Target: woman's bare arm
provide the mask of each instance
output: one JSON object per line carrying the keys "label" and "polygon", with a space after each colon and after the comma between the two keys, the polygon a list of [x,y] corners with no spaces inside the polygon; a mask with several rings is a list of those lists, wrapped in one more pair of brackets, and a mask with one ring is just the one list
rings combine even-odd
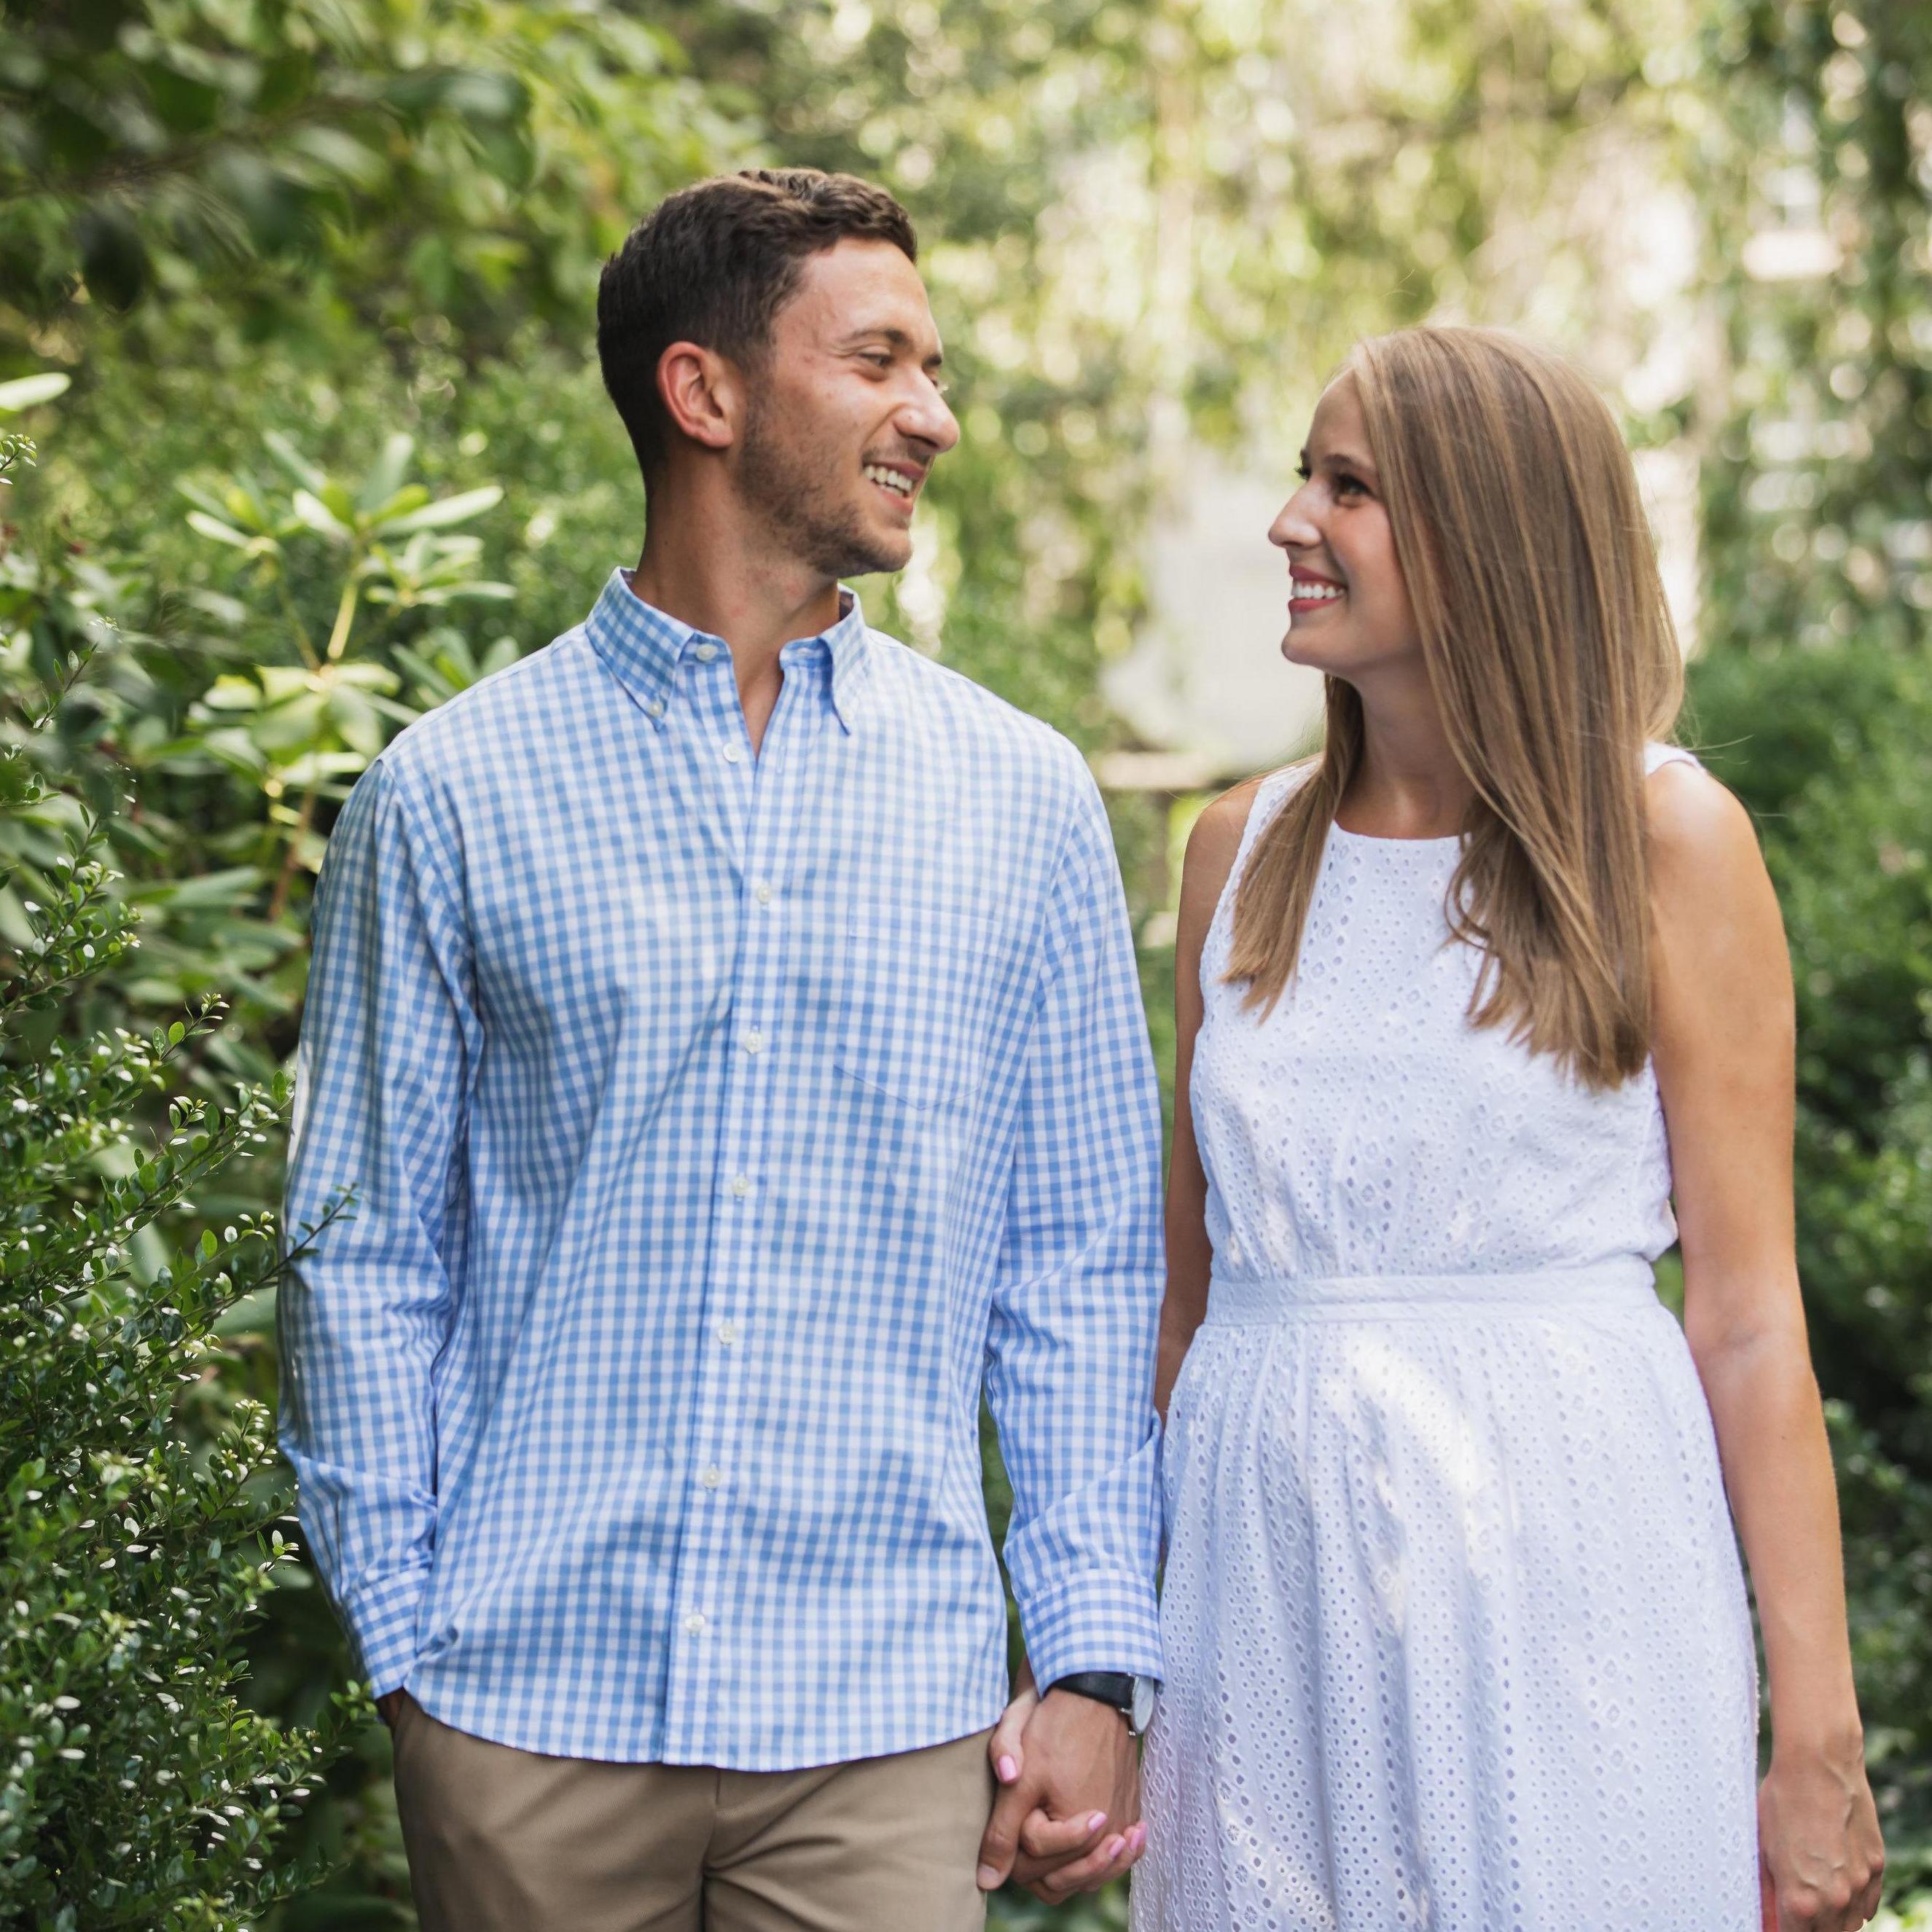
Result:
{"label": "woman's bare arm", "polygon": [[1213,1256],[1205,1225],[1206,1180],[1192,1127],[1190,1096],[1192,1061],[1203,1008],[1199,970],[1202,946],[1261,782],[1258,778],[1226,793],[1204,809],[1190,834],[1184,859],[1177,930],[1175,968],[1176,1048],[1173,1136],[1166,1204],[1166,1288],[1161,1318],[1155,1390],[1156,1405],[1165,1419],[1170,1394],[1196,1330],[1205,1312]]}
{"label": "woman's bare arm", "polygon": [[1852,1679],[1834,1476],[1808,1346],[1796,1263],[1792,1172],[1794,1072],[1794,999],[1780,916],[1748,817],[1731,794],[1700,771],[1679,764],[1664,766],[1648,782],[1655,931],[1654,1055],[1669,1134],[1684,1274],[1686,1333],[1713,1415],[1731,1507],[1752,1574],[1768,1668],[1774,1754],[1760,1802],[1760,1838],[1780,1929],[1854,1928],[1876,1908],[1882,1847],[1863,1765],[1862,1731]]}

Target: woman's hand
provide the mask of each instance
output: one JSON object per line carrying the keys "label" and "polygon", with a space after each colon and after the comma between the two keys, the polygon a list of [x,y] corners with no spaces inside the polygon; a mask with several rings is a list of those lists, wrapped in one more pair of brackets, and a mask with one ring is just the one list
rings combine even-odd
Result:
{"label": "woman's hand", "polygon": [[1764,1932],[1855,1932],[1876,1914],[1880,1903],[1884,1858],[1880,1832],[1858,1744],[1851,1743],[1834,1750],[1816,1748],[1774,1752],[1770,1769],[1760,1788],[1759,1809]]}
{"label": "woman's hand", "polygon": [[[1105,1811],[1080,1811],[1057,1821],[1038,1804],[1027,1810],[1014,1835],[1011,1815],[1002,1826],[999,1814],[1010,1802],[1002,1796],[982,1843],[980,1880],[982,1889],[995,1889],[1010,1874],[1046,1903],[1059,1904],[1076,1892],[1094,1890],[1131,1868],[1145,1847],[1148,1828],[1138,1820],[1138,1767],[1132,1777],[1132,1803],[1118,1808],[1126,1821],[1120,1829]],[[1023,1662],[1008,1706],[988,1740],[988,1756],[1000,1786],[1009,1789],[1022,1781],[1027,1763],[1023,1734],[1042,1703],[1028,1663]],[[1064,1695],[1084,1719],[1102,1708]]]}
{"label": "woman's hand", "polygon": [[1023,1767],[1022,1736],[1027,1722],[1041,1701],[1028,1664],[1023,1661],[1013,1687],[1010,1700],[988,1740],[988,1755],[997,1779],[1003,1786],[1017,1782]]}

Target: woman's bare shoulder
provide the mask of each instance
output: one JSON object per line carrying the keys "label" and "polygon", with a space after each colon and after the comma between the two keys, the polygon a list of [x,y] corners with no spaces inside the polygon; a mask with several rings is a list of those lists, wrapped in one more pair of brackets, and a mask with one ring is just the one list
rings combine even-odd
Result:
{"label": "woman's bare shoulder", "polygon": [[1788,1002],[1790,970],[1779,908],[1750,816],[1736,794],[1702,769],[1680,762],[1661,766],[1646,779],[1646,792],[1651,902],[1662,948],[1662,982],[1667,1001],[1690,1028],[1710,1032],[1754,1007],[1754,994]]}
{"label": "woman's bare shoulder", "polygon": [[1262,774],[1240,783],[1213,800],[1199,814],[1188,838],[1187,863],[1220,862],[1223,872],[1232,862],[1258,794],[1270,775]]}
{"label": "woman's bare shoulder", "polygon": [[1201,812],[1190,832],[1184,856],[1180,899],[1180,916],[1183,926],[1205,929],[1234,864],[1245,830],[1260,792],[1273,775],[1264,773],[1240,783],[1216,797]]}
{"label": "woman's bare shoulder", "polygon": [[1735,794],[1702,766],[1681,760],[1661,765],[1645,780],[1645,800],[1653,891],[1666,898],[1694,892],[1726,881],[1741,884],[1762,875],[1764,868],[1755,830],[1748,811]]}

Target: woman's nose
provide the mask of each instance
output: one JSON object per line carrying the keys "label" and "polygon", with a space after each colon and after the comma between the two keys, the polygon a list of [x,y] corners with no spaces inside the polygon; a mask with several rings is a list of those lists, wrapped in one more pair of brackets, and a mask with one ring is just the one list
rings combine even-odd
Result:
{"label": "woman's nose", "polygon": [[1284,549],[1314,548],[1320,544],[1322,537],[1319,526],[1310,514],[1305,500],[1306,491],[1298,491],[1286,504],[1268,530],[1270,542]]}

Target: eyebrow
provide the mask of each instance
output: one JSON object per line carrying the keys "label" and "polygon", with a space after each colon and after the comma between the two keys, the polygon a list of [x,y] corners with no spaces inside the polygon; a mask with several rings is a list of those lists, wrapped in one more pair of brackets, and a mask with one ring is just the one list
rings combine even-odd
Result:
{"label": "eyebrow", "polygon": [[[1373,463],[1365,456],[1344,451],[1330,451],[1322,458],[1322,466],[1326,467],[1345,466],[1372,479],[1377,476]],[[1304,445],[1300,450],[1299,460],[1303,467],[1310,469],[1314,467],[1308,448]]]}
{"label": "eyebrow", "polygon": [[[840,349],[850,349],[868,339],[884,341],[898,352],[914,352],[918,346],[910,333],[894,325],[862,326],[841,340],[838,345]],[[936,349],[923,360],[923,367],[930,370],[944,365],[943,350]]]}

